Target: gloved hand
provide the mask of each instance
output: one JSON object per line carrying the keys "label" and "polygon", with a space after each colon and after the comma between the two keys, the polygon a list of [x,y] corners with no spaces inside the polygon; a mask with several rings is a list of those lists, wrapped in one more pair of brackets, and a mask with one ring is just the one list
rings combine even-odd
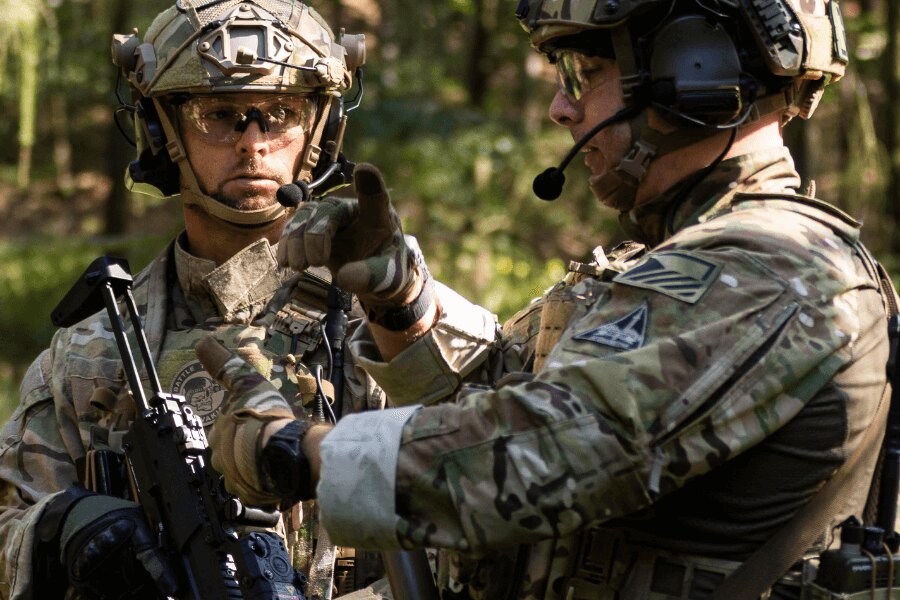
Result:
{"label": "gloved hand", "polygon": [[178,587],[176,577],[157,544],[157,539],[148,526],[142,511],[137,504],[122,499],[90,493],[74,501],[60,524],[59,541],[60,561],[67,574],[70,585],[84,597],[105,599],[136,598],[155,598],[175,595]]}
{"label": "gloved hand", "polygon": [[222,412],[215,421],[209,436],[213,467],[223,476],[226,490],[249,505],[260,506],[276,505],[287,499],[274,489],[259,470],[261,451],[273,433],[295,421],[293,410],[278,390],[254,368],[221,344],[210,334],[196,344],[196,353],[207,372],[229,391]]}
{"label": "gloved hand", "polygon": [[[375,166],[365,163],[357,165],[353,178],[358,201],[330,198],[301,206],[301,211],[310,214],[298,227],[287,230],[278,247],[278,262],[300,272],[310,266],[326,266],[331,272],[338,287],[355,294],[368,310],[409,304],[413,299],[412,295],[429,279],[416,239],[403,234],[399,218],[394,210],[381,173]],[[377,314],[369,317],[378,322]]]}

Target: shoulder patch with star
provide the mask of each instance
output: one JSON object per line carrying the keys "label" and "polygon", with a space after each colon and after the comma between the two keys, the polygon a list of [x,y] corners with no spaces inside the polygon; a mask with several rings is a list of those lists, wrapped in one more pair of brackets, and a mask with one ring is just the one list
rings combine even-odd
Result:
{"label": "shoulder patch with star", "polygon": [[696,303],[712,285],[723,264],[698,258],[682,252],[673,251],[653,254],[633,268],[615,277],[613,281],[619,284],[651,290],[690,304]]}

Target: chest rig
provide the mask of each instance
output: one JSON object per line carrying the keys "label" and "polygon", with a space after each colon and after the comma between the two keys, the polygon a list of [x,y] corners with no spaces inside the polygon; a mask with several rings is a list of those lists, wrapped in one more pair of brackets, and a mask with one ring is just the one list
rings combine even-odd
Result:
{"label": "chest rig", "polygon": [[560,340],[564,331],[580,307],[594,299],[591,293],[581,289],[580,283],[588,279],[611,281],[614,277],[628,269],[630,265],[644,255],[645,247],[641,244],[630,242],[624,242],[612,250],[608,255],[599,247],[593,251],[593,261],[588,263],[570,262],[565,278],[546,292],[539,304],[540,310],[534,310],[532,318],[538,318],[537,335],[534,339],[534,361],[533,372],[538,372],[544,367],[547,357]]}
{"label": "chest rig", "polygon": [[[323,397],[319,395],[315,372],[318,364],[326,374],[329,367],[329,355],[323,344],[323,330],[326,316],[325,305],[328,283],[323,274],[307,272],[298,278],[292,279],[277,290],[259,314],[253,318],[213,317],[202,323],[167,328],[157,362],[162,389],[184,396],[208,429],[223,410],[227,392],[203,369],[193,349],[202,336],[211,334],[270,380],[289,402],[297,418],[322,418],[323,402],[334,402],[334,388],[327,379],[321,378]],[[320,525],[315,502],[302,502],[282,514],[282,525],[290,558],[295,568],[309,575],[308,598],[326,597],[337,574],[338,583],[352,574],[352,561],[337,560],[353,550],[334,547]],[[177,306],[171,314],[180,314]],[[173,302],[180,303],[177,294]]]}
{"label": "chest rig", "polygon": [[[316,384],[313,369],[318,364],[327,369],[328,355],[322,347],[322,333],[325,311],[316,306],[319,282],[299,282],[290,297],[279,302],[275,299],[265,313],[248,324],[211,321],[188,329],[168,331],[159,355],[158,362],[161,384],[170,392],[183,395],[202,419],[205,426],[211,426],[221,411],[225,401],[225,391],[203,368],[195,354],[194,347],[203,336],[211,334],[273,382],[291,403],[298,417],[308,417],[313,415]],[[326,396],[333,402],[333,389],[327,381],[322,380]]]}

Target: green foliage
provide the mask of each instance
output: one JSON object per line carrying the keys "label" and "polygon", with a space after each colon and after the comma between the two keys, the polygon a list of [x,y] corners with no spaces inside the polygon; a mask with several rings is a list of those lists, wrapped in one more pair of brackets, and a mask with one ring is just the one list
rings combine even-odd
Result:
{"label": "green foliage", "polygon": [[4,307],[0,314],[0,363],[0,412],[8,405],[15,402],[15,397],[2,397],[17,390],[10,380],[18,382],[31,360],[47,347],[55,329],[50,320],[52,310],[92,260],[104,253],[128,258],[134,273],[147,264],[165,244],[165,239],[142,237],[116,240],[70,239],[65,240],[44,238],[25,241],[0,243],[0,307]]}

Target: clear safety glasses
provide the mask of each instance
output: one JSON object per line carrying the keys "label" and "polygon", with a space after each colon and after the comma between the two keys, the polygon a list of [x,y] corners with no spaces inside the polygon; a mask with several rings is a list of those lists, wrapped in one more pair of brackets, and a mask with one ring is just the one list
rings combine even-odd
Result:
{"label": "clear safety glasses", "polygon": [[298,136],[310,131],[315,117],[317,104],[315,97],[294,94],[274,96],[268,95],[218,95],[192,96],[178,107],[183,126],[191,127],[202,139],[212,143],[235,144],[253,121],[270,140],[288,143]]}
{"label": "clear safety glasses", "polygon": [[571,101],[578,101],[589,91],[609,81],[611,77],[609,71],[611,59],[594,56],[590,56],[575,50],[560,50],[555,52],[553,56],[556,68],[559,88],[564,95]]}

